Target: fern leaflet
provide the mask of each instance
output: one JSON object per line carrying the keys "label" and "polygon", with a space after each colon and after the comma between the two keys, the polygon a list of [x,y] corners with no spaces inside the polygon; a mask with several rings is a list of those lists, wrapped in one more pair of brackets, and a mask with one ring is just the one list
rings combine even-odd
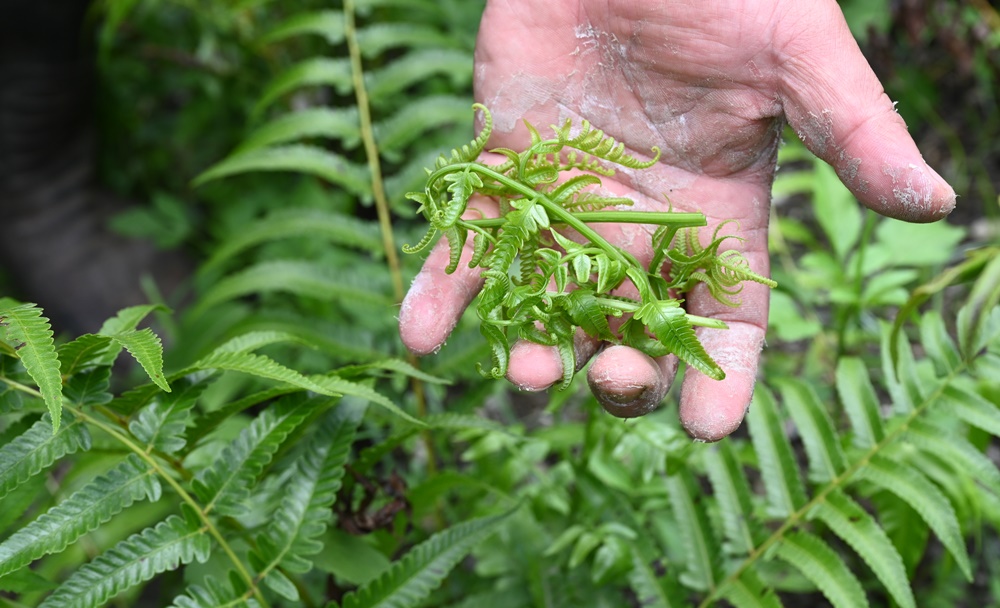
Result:
{"label": "fern leaflet", "polygon": [[91,446],[90,435],[83,423],[77,420],[61,426],[55,433],[51,432],[53,427],[47,417],[43,417],[24,433],[0,448],[0,499],[21,484],[67,454],[71,454],[79,450],[89,450]]}
{"label": "fern leaflet", "polygon": [[38,388],[49,412],[53,433],[59,429],[62,410],[62,382],[60,372],[60,362],[56,352],[52,330],[47,318],[42,316],[42,310],[33,304],[21,304],[21,305],[0,309],[0,325],[6,329],[7,338],[16,344],[15,348],[19,359]]}

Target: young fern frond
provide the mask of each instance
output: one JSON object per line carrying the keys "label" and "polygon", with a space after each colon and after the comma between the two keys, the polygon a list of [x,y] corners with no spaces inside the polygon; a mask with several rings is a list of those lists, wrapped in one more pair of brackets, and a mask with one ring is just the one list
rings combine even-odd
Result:
{"label": "young fern frond", "polygon": [[625,146],[599,129],[593,128],[589,121],[583,119],[580,124],[580,130],[574,138],[571,134],[573,127],[572,119],[567,119],[561,127],[551,126],[559,141],[563,145],[615,164],[633,169],[646,169],[651,167],[659,161],[661,151],[656,147],[652,147],[653,158],[647,161],[641,161],[625,152]]}
{"label": "young fern frond", "polygon": [[472,106],[474,110],[482,111],[483,117],[483,127],[474,139],[469,143],[459,148],[452,149],[450,156],[446,158],[444,154],[440,156],[435,164],[436,169],[441,169],[451,165],[476,161],[484,149],[492,133],[494,123],[492,115],[486,106],[477,103]]}
{"label": "young fern frond", "polygon": [[38,387],[49,413],[53,432],[59,430],[62,408],[62,398],[60,364],[54,344],[53,332],[47,318],[42,316],[42,310],[33,304],[22,304],[0,309],[0,325],[5,331],[7,339],[13,343],[18,357],[26,370]]}

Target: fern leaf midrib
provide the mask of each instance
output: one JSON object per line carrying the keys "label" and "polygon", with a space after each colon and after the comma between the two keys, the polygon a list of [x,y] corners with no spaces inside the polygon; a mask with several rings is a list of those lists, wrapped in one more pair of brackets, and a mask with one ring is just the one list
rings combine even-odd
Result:
{"label": "fern leaf midrib", "polygon": [[896,428],[886,434],[883,439],[874,445],[861,457],[823,487],[804,505],[789,516],[775,532],[751,551],[741,564],[735,569],[709,594],[703,599],[697,608],[707,608],[720,597],[720,591],[736,581],[749,568],[767,553],[769,549],[782,539],[784,535],[806,519],[806,515],[817,505],[824,501],[829,494],[846,486],[859,471],[866,466],[868,462],[904,434],[912,423],[916,420],[932,405],[941,398],[945,388],[967,368],[968,363],[964,360],[944,378],[935,389],[928,394],[920,404],[907,413],[906,419]]}

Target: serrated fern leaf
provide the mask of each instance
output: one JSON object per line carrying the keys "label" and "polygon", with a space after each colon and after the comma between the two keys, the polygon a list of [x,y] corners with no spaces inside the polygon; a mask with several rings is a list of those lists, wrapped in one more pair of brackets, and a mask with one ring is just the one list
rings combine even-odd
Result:
{"label": "serrated fern leaf", "polygon": [[885,532],[865,510],[852,499],[837,490],[828,494],[823,502],[819,503],[811,513],[811,517],[822,521],[829,526],[834,533],[854,549],[873,571],[897,603],[904,608],[915,608],[916,604],[909,583],[903,560]]}
{"label": "serrated fern leaf", "polygon": [[967,388],[955,383],[951,383],[942,390],[942,398],[952,412],[968,424],[981,429],[995,436],[1000,436],[1000,411],[995,404],[989,401],[976,392],[974,388]]}
{"label": "serrated fern leaf", "polygon": [[784,431],[774,398],[766,387],[757,385],[747,417],[748,426],[754,448],[757,455],[766,492],[769,512],[776,516],[787,517],[804,505],[806,501],[806,495],[791,448]]}
{"label": "serrated fern leaf", "polygon": [[90,450],[91,439],[86,427],[78,419],[61,426],[54,434],[48,418],[43,417],[24,433],[0,448],[0,498],[65,455],[81,450]]}
{"label": "serrated fern leaf", "polygon": [[233,590],[232,586],[219,581],[210,575],[204,579],[204,583],[200,585],[193,585],[186,590],[185,594],[175,598],[170,608],[259,608],[259,604],[254,599],[245,599]]}
{"label": "serrated fern leaf", "polygon": [[318,138],[337,140],[347,149],[354,149],[360,141],[359,120],[356,108],[309,108],[281,116],[257,128],[240,143],[234,154],[290,142],[300,142],[305,139]]}
{"label": "serrated fern leaf", "polygon": [[59,346],[57,350],[57,355],[60,361],[60,373],[69,377],[81,370],[94,365],[100,365],[105,361],[111,341],[109,337],[95,334],[84,334],[71,341]]}
{"label": "serrated fern leaf", "polygon": [[904,462],[876,457],[858,472],[858,477],[894,494],[915,510],[934,532],[955,559],[967,580],[972,581],[972,571],[957,517],[951,504],[938,488],[921,473]]}
{"label": "serrated fern leaf", "polygon": [[725,377],[725,372],[705,351],[684,311],[676,300],[664,300],[645,303],[634,315],[634,318],[643,322],[656,337],[660,343],[686,363],[712,379],[721,380]]}
{"label": "serrated fern leaf", "polygon": [[837,477],[845,468],[845,459],[829,414],[813,388],[806,383],[793,378],[786,378],[779,384],[784,403],[802,436],[808,459],[810,480],[819,483],[829,482]]}
{"label": "serrated fern leaf", "polygon": [[0,545],[0,578],[45,555],[59,552],[82,535],[93,530],[136,501],[145,498],[154,502],[160,497],[160,485],[153,471],[136,456],[130,455],[127,459],[30,523],[13,534]]}
{"label": "serrated fern leaf", "polygon": [[157,526],[131,536],[78,570],[40,604],[39,608],[93,608],[99,606],[122,591],[151,578],[157,574],[194,561],[204,562],[208,557],[212,542],[198,526],[177,516],[172,516]]}
{"label": "serrated fern leaf", "polygon": [[366,75],[367,90],[372,104],[377,106],[398,101],[398,94],[411,86],[424,81],[436,74],[442,74],[448,77],[456,90],[464,90],[472,78],[473,63],[470,54],[464,51],[445,49],[426,49],[413,51],[381,68],[370,71]]}
{"label": "serrated fern leaf", "polygon": [[271,213],[260,220],[242,228],[238,233],[225,240],[202,266],[200,273],[205,274],[208,270],[216,268],[239,253],[260,244],[281,239],[317,236],[336,244],[353,247],[372,253],[381,253],[383,247],[376,224],[338,213],[315,209],[289,209]]}
{"label": "serrated fern leaf", "polygon": [[129,307],[122,309],[113,317],[105,321],[98,333],[98,334],[108,336],[119,333],[135,330],[140,322],[141,322],[151,313],[158,310],[164,311],[168,310],[159,304],[148,304]]}
{"label": "serrated fern leaf", "polygon": [[195,381],[185,378],[175,382],[174,391],[168,395],[161,395],[148,405],[141,409],[129,424],[129,430],[143,445],[146,450],[156,450],[169,454],[177,453],[186,444],[185,435],[191,409],[207,385],[207,378]]}
{"label": "serrated fern leaf", "polygon": [[754,520],[752,497],[748,481],[734,454],[731,441],[723,441],[713,446],[703,453],[705,467],[716,498],[729,551],[736,554],[748,554],[757,545],[751,524]]}
{"label": "serrated fern leaf", "polygon": [[203,294],[197,310],[205,310],[220,303],[246,295],[279,291],[324,300],[340,300],[364,303],[374,306],[389,306],[389,301],[385,294],[382,277],[354,277],[319,263],[296,260],[279,260],[260,263],[223,279]]}
{"label": "serrated fern leaf", "polygon": [[308,34],[321,36],[328,42],[333,45],[343,42],[345,34],[343,14],[339,11],[326,10],[294,15],[283,21],[263,35],[260,40],[264,44],[274,43],[289,38]]}
{"label": "serrated fern leaf", "polygon": [[671,608],[683,606],[686,592],[681,590],[675,581],[670,581],[664,584],[648,562],[642,556],[639,550],[633,547],[632,552],[632,569],[627,577],[640,606],[644,608]]}
{"label": "serrated fern leaf", "polygon": [[111,336],[112,340],[122,346],[141,366],[152,381],[164,391],[170,393],[171,389],[163,374],[163,347],[160,339],[149,327],[142,330],[134,330],[118,333]]}
{"label": "serrated fern leaf", "polygon": [[837,554],[822,540],[808,533],[799,531],[786,534],[777,548],[777,556],[798,570],[818,587],[835,608],[863,608],[869,606],[868,600],[860,583]]}
{"label": "serrated fern leaf", "polygon": [[366,198],[370,196],[370,181],[367,168],[353,163],[339,155],[315,146],[300,144],[292,144],[260,148],[234,154],[214,165],[198,176],[193,183],[196,187],[213,180],[249,172],[264,171],[290,171],[314,175],[334,184],[341,186],[353,194]]}
{"label": "serrated fern leaf", "polygon": [[836,383],[838,395],[853,429],[852,443],[859,448],[868,449],[880,442],[885,435],[879,408],[879,402],[866,367],[862,360],[852,357],[842,357],[838,362],[836,373]]}
{"label": "serrated fern leaf", "polygon": [[440,156],[434,165],[439,168],[452,164],[476,161],[483,150],[492,133],[493,125],[493,119],[491,113],[484,105],[476,103],[472,105],[473,111],[482,111],[484,116],[482,129],[470,143],[462,146],[462,148],[456,148],[451,151],[450,157]]}
{"label": "serrated fern leaf", "polygon": [[365,408],[342,403],[325,417],[300,458],[296,462],[296,472],[284,492],[282,500],[259,543],[258,558],[265,565],[256,577],[268,584],[272,570],[279,567],[289,572],[304,573],[312,569],[312,564],[307,558],[319,552],[324,545],[320,540],[332,518],[331,507],[336,499],[357,428],[363,418]]}
{"label": "serrated fern leaf", "polygon": [[553,130],[561,143],[566,146],[619,165],[635,169],[643,169],[651,167],[659,160],[660,150],[654,146],[652,150],[654,157],[647,161],[641,161],[625,152],[625,146],[600,130],[595,128],[586,120],[581,121],[579,132],[574,136],[570,136],[573,125],[572,120],[567,119],[562,127],[551,126]]}
{"label": "serrated fern leaf", "polygon": [[376,57],[388,49],[402,47],[411,48],[443,48],[455,46],[455,39],[433,27],[410,23],[375,23],[358,30],[358,41],[362,54],[367,58]]}
{"label": "serrated fern leaf", "polygon": [[269,106],[287,93],[304,87],[325,85],[334,87],[340,95],[346,94],[350,92],[353,86],[350,62],[344,58],[333,59],[323,58],[316,58],[304,61],[290,68],[278,76],[267,85],[260,99],[253,109],[253,115],[258,116]]}
{"label": "serrated fern leaf", "polygon": [[727,585],[722,594],[736,608],[781,608],[782,604],[773,589],[767,588],[754,571],[747,571],[738,578]]}
{"label": "serrated fern leaf", "polygon": [[59,429],[62,407],[62,382],[60,370],[60,362],[56,352],[52,330],[47,318],[42,316],[42,310],[33,304],[24,304],[16,306],[0,309],[0,326],[6,329],[7,338],[14,343],[17,355],[27,372],[38,387],[49,413],[53,432]]}
{"label": "serrated fern leaf", "polygon": [[710,591],[715,589],[720,574],[719,561],[721,552],[707,517],[707,511],[696,499],[701,493],[694,487],[695,481],[688,471],[683,471],[667,478],[667,484],[672,508],[685,549],[687,569],[681,577],[681,582],[690,587],[703,591]]}
{"label": "serrated fern leaf", "polygon": [[329,375],[327,376],[310,376],[310,381],[323,388],[329,394],[359,397],[371,401],[394,415],[422,427],[424,423],[403,410],[392,401],[369,386],[335,376]]}
{"label": "serrated fern leaf", "polygon": [[224,449],[219,457],[207,468],[202,470],[191,483],[206,513],[217,511],[223,515],[237,516],[247,512],[243,502],[250,494],[250,487],[285,439],[305,418],[316,403],[302,398],[283,401],[280,405],[266,409]]}
{"label": "serrated fern leaf", "polygon": [[436,588],[456,564],[479,543],[496,531],[499,527],[514,511],[510,511],[501,515],[482,518],[459,524],[433,536],[413,549],[379,577],[346,596],[341,604],[343,608],[410,608],[416,606]]}
{"label": "serrated fern leaf", "polygon": [[[909,443],[932,455],[942,458],[957,472],[982,484],[997,496],[1000,496],[1000,471],[992,460],[968,441],[966,437],[952,433],[918,418],[911,423],[905,436]],[[889,446],[893,449],[898,449],[906,444]]]}

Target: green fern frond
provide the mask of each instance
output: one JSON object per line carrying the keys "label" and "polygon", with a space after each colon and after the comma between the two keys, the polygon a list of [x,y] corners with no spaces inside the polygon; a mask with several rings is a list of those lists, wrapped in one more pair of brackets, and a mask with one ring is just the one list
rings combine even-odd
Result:
{"label": "green fern frond", "polygon": [[256,264],[219,281],[204,293],[197,306],[197,310],[204,311],[223,302],[247,295],[279,291],[322,300],[342,300],[365,303],[374,307],[388,307],[390,302],[386,295],[386,280],[384,276],[361,275],[314,262],[299,260],[274,260]]}
{"label": "green fern frond", "polygon": [[343,14],[339,11],[324,10],[312,12],[296,14],[283,21],[271,29],[260,38],[261,44],[269,44],[295,37],[305,35],[317,35],[323,37],[331,46],[343,43],[345,35]]}
{"label": "green fern frond", "polygon": [[718,503],[723,530],[727,543],[728,552],[738,555],[749,554],[757,544],[753,526],[754,522],[752,496],[747,478],[736,458],[731,441],[723,441],[702,452],[705,468],[712,486],[714,496]]}
{"label": "green fern frond", "polygon": [[0,499],[14,489],[62,457],[80,450],[89,450],[91,446],[91,438],[85,426],[77,419],[63,425],[53,434],[51,421],[46,416],[32,425],[27,431],[5,445],[0,446]]}
{"label": "green fern frond", "polygon": [[644,169],[654,166],[660,159],[660,150],[656,147],[652,148],[653,158],[647,161],[641,161],[625,152],[625,145],[606,135],[602,130],[596,129],[586,120],[581,121],[579,131],[575,137],[571,135],[573,124],[572,119],[567,119],[561,128],[554,125],[551,127],[561,144],[612,163],[634,169]]}
{"label": "green fern frond", "polygon": [[805,532],[792,532],[785,535],[777,549],[777,556],[799,571],[819,588],[835,608],[866,608],[869,604],[861,584],[836,553],[827,544],[817,537]]}
{"label": "green fern frond", "polygon": [[312,409],[324,406],[330,402],[326,399],[311,400],[298,396],[281,401],[279,405],[264,409],[239,436],[223,450],[219,457],[207,468],[202,470],[192,482],[192,486],[203,507],[205,513],[216,511],[223,515],[238,516],[247,511],[244,501],[250,496],[251,486],[289,434],[303,422]]}
{"label": "green fern frond", "polygon": [[747,421],[753,446],[758,459],[767,497],[768,511],[774,516],[787,517],[794,513],[806,503],[806,495],[794,456],[783,427],[773,396],[765,386],[757,386],[747,416]]}
{"label": "green fern frond", "polygon": [[994,436],[1000,436],[1000,411],[995,404],[989,401],[978,393],[975,388],[962,386],[958,382],[953,382],[944,387],[942,394],[943,399],[953,413],[968,424],[983,430]]}
{"label": "green fern frond", "polygon": [[177,516],[170,516],[167,520],[138,534],[132,535],[75,572],[54,592],[40,604],[38,608],[97,608],[122,591],[152,578],[157,574],[195,561],[204,562],[208,557],[211,547],[210,538],[198,527],[197,520],[189,521]]}
{"label": "green fern frond", "polygon": [[149,327],[142,330],[134,330],[118,333],[111,336],[112,340],[124,348],[141,366],[151,380],[165,392],[170,392],[171,389],[163,374],[163,347],[160,339]]}
{"label": "green fern frond", "polygon": [[632,568],[628,577],[630,585],[637,598],[639,605],[645,608],[671,608],[683,606],[682,599],[684,593],[670,576],[660,578],[637,548],[632,547]]}
{"label": "green fern frond", "polygon": [[168,454],[174,454],[183,448],[186,443],[185,434],[188,423],[191,418],[190,411],[208,384],[208,378],[197,379],[183,378],[175,382],[174,390],[171,394],[158,396],[154,401],[139,411],[129,424],[129,430],[142,444],[147,451],[155,450]]}
{"label": "green fern frond", "polygon": [[634,314],[634,319],[643,322],[668,351],[675,354],[683,361],[712,379],[721,380],[726,374],[704,349],[684,311],[676,300],[662,300],[644,303]]}
{"label": "green fern frond", "polygon": [[956,344],[948,332],[942,315],[936,310],[925,311],[921,317],[919,325],[920,333],[920,342],[935,365],[942,374],[950,374],[958,368],[962,361],[962,356]]}
{"label": "green fern frond", "polygon": [[427,132],[440,129],[446,125],[465,122],[470,102],[468,98],[449,95],[440,95],[419,98],[411,102],[394,115],[374,125],[374,134],[380,151],[386,159],[399,160],[403,158],[410,144],[424,136]]}
{"label": "green fern frond", "polygon": [[462,523],[436,534],[411,550],[407,555],[379,577],[346,596],[341,604],[342,608],[399,608],[416,606],[435,589],[456,564],[479,543],[495,532],[514,510],[500,515],[482,518]]}
{"label": "green fern frond", "polygon": [[78,407],[104,405],[112,401],[113,396],[109,391],[110,386],[111,368],[106,366],[99,366],[84,372],[80,372],[75,374],[67,380],[63,388],[64,398]]}
{"label": "green fern frond", "polygon": [[341,186],[351,193],[366,199],[371,196],[370,183],[367,167],[355,164],[341,156],[316,146],[295,144],[265,147],[234,154],[214,165],[195,178],[191,184],[198,186],[213,180],[249,172],[270,171],[290,171],[314,175],[334,184]]}
{"label": "green fern frond", "polygon": [[369,71],[366,75],[367,90],[372,104],[376,106],[397,102],[401,93],[411,86],[423,82],[438,73],[448,77],[455,90],[464,90],[471,81],[473,64],[470,54],[465,51],[446,49],[427,49],[412,51],[381,68]]}
{"label": "green fern frond", "polygon": [[271,401],[273,399],[297,392],[302,389],[288,385],[282,385],[257,392],[229,403],[222,407],[207,414],[200,418],[197,425],[188,432],[189,444],[194,445],[217,429],[222,423],[236,415],[254,406]]}
{"label": "green fern frond", "polygon": [[916,604],[910,586],[903,560],[881,526],[856,502],[841,492],[835,491],[827,494],[824,501],[820,502],[811,513],[810,517],[824,522],[839,537],[855,550],[860,557],[865,561],[898,604],[904,608],[915,608]]}
{"label": "green fern frond", "polygon": [[809,480],[818,483],[830,482],[839,476],[846,467],[845,457],[837,438],[832,419],[813,388],[804,382],[794,378],[785,378],[778,385],[783,401],[803,439],[809,463]]}
{"label": "green fern frond", "polygon": [[298,372],[276,362],[268,357],[247,353],[233,352],[214,354],[200,360],[192,366],[192,370],[214,369],[235,371],[261,378],[268,379],[289,384],[305,390],[309,390],[326,396],[339,396],[339,394],[331,391]]}
{"label": "green fern frond", "polygon": [[204,275],[246,250],[264,243],[289,238],[318,237],[338,245],[356,248],[371,253],[382,254],[383,247],[376,224],[343,214],[316,209],[286,209],[273,212],[260,220],[242,228],[239,232],[224,240],[198,271]]}
{"label": "green fern frond", "polygon": [[260,608],[260,604],[252,599],[246,599],[240,594],[236,593],[231,585],[219,581],[211,576],[207,576],[201,585],[193,585],[186,590],[185,594],[175,598],[170,608]]}
{"label": "green fern frond", "polygon": [[450,380],[430,374],[419,369],[407,362],[400,359],[383,359],[367,363],[338,368],[336,372],[338,376],[345,377],[361,374],[369,374],[380,371],[386,371],[417,379],[432,384],[451,384]]}
{"label": "green fern frond", "polygon": [[720,560],[721,554],[720,548],[708,520],[707,511],[703,505],[699,505],[696,497],[701,495],[690,472],[684,470],[667,478],[667,485],[673,511],[687,556],[685,572],[679,578],[686,586],[702,591],[714,590],[721,576]]}
{"label": "green fern frond", "polygon": [[266,86],[262,95],[252,111],[253,116],[260,116],[264,110],[280,98],[291,91],[310,86],[333,86],[338,94],[345,95],[351,91],[353,86],[350,62],[345,58],[332,59],[322,58],[316,58],[304,61],[290,68],[279,75]]}
{"label": "green fern frond", "polygon": [[[928,453],[944,459],[954,468],[955,472],[967,476],[986,487],[996,496],[1000,497],[1000,471],[992,461],[963,435],[950,431],[921,419],[917,419],[910,424],[905,436],[906,442]],[[898,450],[904,449],[895,445],[891,448]]]}
{"label": "green fern frond", "polygon": [[91,366],[104,364],[111,342],[110,337],[94,334],[84,334],[69,342],[60,345],[57,349],[57,355],[60,361],[60,372],[66,377],[70,377],[76,373]]}
{"label": "green fern frond", "polygon": [[838,395],[853,429],[852,442],[855,446],[864,449],[869,449],[881,441],[885,435],[879,408],[879,401],[866,367],[863,361],[854,357],[842,357],[838,362],[836,372],[836,385]]}
{"label": "green fern frond", "polygon": [[965,361],[971,361],[984,346],[982,339],[981,330],[986,320],[1000,302],[1000,257],[995,257],[984,267],[975,281],[965,302],[956,319],[956,331],[958,335],[958,341]]}
{"label": "green fern frond", "polygon": [[153,502],[160,498],[160,485],[153,471],[135,455],[131,455],[119,465],[97,478],[62,502],[16,532],[0,544],[0,578],[47,554],[58,553],[81,536],[93,530],[136,501],[145,498]]}
{"label": "green fern frond", "polygon": [[[332,518],[331,507],[336,500],[357,428],[364,415],[365,408],[343,403],[324,417],[302,455],[296,462],[296,472],[284,491],[282,500],[263,536],[260,540],[256,558],[265,565],[256,577],[268,584],[270,573],[279,567],[289,572],[298,573],[308,572],[312,567],[309,557],[321,551],[324,545],[320,540]],[[282,593],[280,585],[275,591]]]}
{"label": "green fern frond", "polygon": [[53,433],[59,429],[62,410],[62,382],[60,370],[60,361],[56,353],[52,329],[47,318],[42,316],[42,310],[32,303],[0,309],[0,326],[6,330],[6,336],[14,345],[16,353],[25,369],[37,386],[49,412]]}
{"label": "green fern frond", "polygon": [[411,23],[374,23],[358,30],[358,42],[362,53],[365,58],[376,58],[388,49],[403,47],[410,49],[431,48],[447,48],[456,46],[455,39],[434,27]]}
{"label": "green fern frond", "polygon": [[858,478],[869,482],[895,495],[915,510],[950,552],[967,580],[972,581],[972,571],[959,523],[952,505],[939,489],[920,472],[904,462],[882,458],[874,458],[858,472]]}
{"label": "green fern frond", "polygon": [[321,388],[329,394],[348,396],[353,396],[368,400],[384,409],[395,416],[419,426],[424,426],[424,423],[403,410],[391,400],[367,385],[347,380],[331,374],[322,376],[310,376],[309,380]]}
{"label": "green fern frond", "polygon": [[765,586],[757,575],[752,570],[743,574],[724,589],[722,595],[737,608],[782,608],[782,603],[774,590]]}
{"label": "green fern frond", "polygon": [[454,164],[472,162],[476,161],[483,150],[492,133],[493,125],[493,120],[492,115],[488,109],[481,104],[476,103],[472,105],[473,111],[482,111],[484,116],[483,127],[477,136],[468,144],[464,145],[459,149],[453,149],[449,158],[441,155],[435,164],[435,168],[440,169],[450,164]]}
{"label": "green fern frond", "polygon": [[235,154],[291,142],[299,142],[305,139],[320,138],[339,141],[347,149],[355,149],[360,142],[359,120],[356,108],[308,108],[280,116],[259,127],[247,136],[234,151]]}

